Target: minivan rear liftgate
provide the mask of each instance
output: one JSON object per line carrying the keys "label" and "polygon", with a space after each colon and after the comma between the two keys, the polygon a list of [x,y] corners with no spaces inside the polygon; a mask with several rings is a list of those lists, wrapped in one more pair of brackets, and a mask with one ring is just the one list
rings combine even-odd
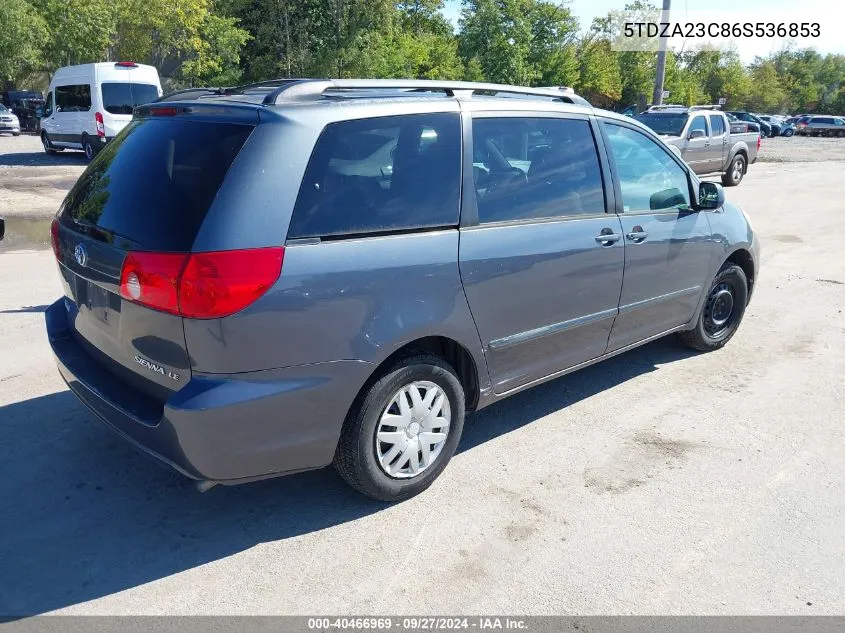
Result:
{"label": "minivan rear liftgate", "polygon": [[166,400],[191,380],[191,364],[184,337],[183,318],[212,318],[234,310],[256,290],[253,285],[224,288],[240,270],[268,270],[257,261],[271,259],[269,276],[281,266],[281,253],[190,253],[193,242],[229,168],[255,126],[235,122],[177,121],[172,117],[152,117],[134,122],[98,155],[67,197],[51,227],[53,249],[57,257],[65,298],[58,303],[66,322],[66,332],[107,375],[115,393],[128,398],[122,407],[146,424],[156,424]]}

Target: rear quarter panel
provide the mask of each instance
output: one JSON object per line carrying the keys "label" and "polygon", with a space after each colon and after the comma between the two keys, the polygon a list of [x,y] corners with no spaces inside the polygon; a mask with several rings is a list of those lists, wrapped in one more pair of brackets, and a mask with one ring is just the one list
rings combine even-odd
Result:
{"label": "rear quarter panel", "polygon": [[463,291],[458,266],[458,229],[444,230],[286,246],[282,275],[273,288],[260,300],[242,312],[222,320],[185,320],[185,336],[193,367],[207,373],[233,373],[339,360],[358,360],[378,364],[403,345],[419,338],[436,335],[455,339],[471,353],[480,372],[479,384],[486,385],[486,371],[479,338]]}

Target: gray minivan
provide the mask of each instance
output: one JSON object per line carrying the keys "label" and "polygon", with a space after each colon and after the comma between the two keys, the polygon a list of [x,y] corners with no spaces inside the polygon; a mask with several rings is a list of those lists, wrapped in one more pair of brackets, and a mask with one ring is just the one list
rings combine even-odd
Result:
{"label": "gray minivan", "polygon": [[351,80],[287,80],[139,107],[127,128],[102,150],[66,197],[52,226],[52,242],[65,295],[46,310],[47,333],[61,374],[80,401],[130,442],[208,488],[333,465],[355,489],[381,500],[403,500],[423,490],[442,472],[458,446],[466,412],[671,333],[698,350],[718,350],[736,333],[757,278],[759,244],[743,211],[728,203],[719,184],[701,181],[651,130],[627,117],[593,109],[568,91],[458,82]]}

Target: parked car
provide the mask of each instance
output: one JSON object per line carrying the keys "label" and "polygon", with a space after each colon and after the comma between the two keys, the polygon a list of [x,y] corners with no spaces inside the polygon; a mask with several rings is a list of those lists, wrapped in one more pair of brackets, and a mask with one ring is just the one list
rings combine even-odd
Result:
{"label": "parked car", "polygon": [[733,127],[725,115],[715,106],[696,106],[690,107],[669,105],[653,107],[633,118],[654,130],[697,174],[720,174],[724,186],[735,186],[740,183],[749,165],[756,161],[761,139],[758,133],[732,131]]}
{"label": "parked car", "polygon": [[756,123],[760,128],[760,132],[762,136],[768,137],[772,137],[772,130],[770,124],[751,113],[742,111],[733,111],[728,112],[739,120],[751,123]]}
{"label": "parked car", "polygon": [[[215,483],[234,484],[333,464],[346,481],[365,494],[382,500],[403,500],[425,489],[445,468],[460,440],[465,415],[513,394],[672,333],[697,350],[721,349],[737,331],[756,280],[760,244],[742,210],[726,201],[720,184],[704,182],[649,128],[624,116],[573,103],[554,91],[479,83],[396,80],[288,80],[238,94],[141,105],[134,119],[92,162],[69,193],[50,229],[64,296],[46,309],[47,334],[61,374],[80,401],[132,443],[208,488]],[[537,98],[501,98],[508,93]]]}
{"label": "parked car", "polygon": [[20,133],[20,123],[18,117],[4,105],[0,104],[0,133],[10,133],[14,136],[18,136]]}
{"label": "parked car", "polygon": [[769,124],[770,128],[770,136],[775,137],[781,135],[784,125],[782,120],[772,115],[754,115],[763,121]]}
{"label": "parked car", "polygon": [[35,91],[27,91],[13,90],[0,92],[0,101],[4,105],[18,117],[21,131],[32,132],[38,132],[40,125],[40,119],[43,114],[43,109],[45,102],[42,93]]}
{"label": "parked car", "polygon": [[760,134],[761,132],[759,124],[754,122],[742,121],[737,118],[728,112],[724,112],[731,125],[731,132],[754,132]]}
{"label": "parked car", "polygon": [[845,137],[845,121],[842,117],[826,116],[812,116],[802,118],[796,126],[797,133],[802,135],[817,136],[834,136]]}
{"label": "parked car", "polygon": [[156,67],[121,61],[86,64],[59,68],[51,80],[41,125],[41,139],[46,153],[53,153],[67,149],[82,149],[89,160],[131,120],[134,107],[157,99],[162,92]]}

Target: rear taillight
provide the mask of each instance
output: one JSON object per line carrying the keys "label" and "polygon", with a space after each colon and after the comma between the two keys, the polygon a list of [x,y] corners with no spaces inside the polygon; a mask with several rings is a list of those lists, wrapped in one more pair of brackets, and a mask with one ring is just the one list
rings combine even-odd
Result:
{"label": "rear taillight", "polygon": [[104,119],[102,113],[96,111],[95,115],[96,129],[98,137],[105,137]]}
{"label": "rear taillight", "polygon": [[179,314],[178,288],[179,278],[188,258],[187,254],[131,252],[125,257],[121,272],[120,291],[122,297],[129,300],[155,309],[174,314]]}
{"label": "rear taillight", "polygon": [[281,274],[284,252],[284,247],[185,254],[132,252],[126,256],[121,272],[120,293],[123,298],[155,309],[190,318],[205,319],[225,317],[240,311],[255,301],[271,287]]}
{"label": "rear taillight", "polygon": [[757,145],[757,150],[759,151],[761,147],[762,141],[762,136],[758,134]]}
{"label": "rear taillight", "polygon": [[51,235],[51,243],[53,252],[57,259],[61,259],[59,233],[59,224],[57,219],[53,219],[50,229]]}

